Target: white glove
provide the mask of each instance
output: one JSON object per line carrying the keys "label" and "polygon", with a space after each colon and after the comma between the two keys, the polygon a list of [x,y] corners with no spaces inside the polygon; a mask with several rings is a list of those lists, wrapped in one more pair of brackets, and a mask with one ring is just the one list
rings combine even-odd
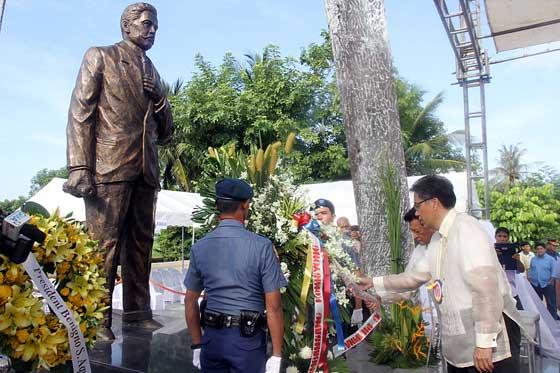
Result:
{"label": "white glove", "polygon": [[358,309],[354,309],[351,318],[351,324],[354,325],[361,325],[363,321],[363,317],[362,308]]}
{"label": "white glove", "polygon": [[200,358],[201,348],[197,348],[193,350],[192,351],[193,359],[192,363],[196,368],[201,369],[201,365]]}
{"label": "white glove", "polygon": [[266,364],[266,369],[265,373],[279,373],[280,371],[281,361],[281,357],[273,356],[271,356],[268,360]]}

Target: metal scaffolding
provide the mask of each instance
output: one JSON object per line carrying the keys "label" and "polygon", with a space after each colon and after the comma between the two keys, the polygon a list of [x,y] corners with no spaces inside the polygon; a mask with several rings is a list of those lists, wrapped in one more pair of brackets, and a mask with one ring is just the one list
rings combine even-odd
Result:
{"label": "metal scaffolding", "polygon": [[[482,33],[481,29],[480,0],[451,0],[455,6],[451,12],[447,0],[433,0],[451,44],[456,61],[456,73],[457,83],[463,88],[465,141],[465,153],[467,173],[467,186],[468,196],[467,211],[474,216],[482,212],[485,219],[489,219],[489,211],[490,203],[489,198],[488,165],[486,126],[485,86],[490,80],[488,54],[482,45],[481,40]],[[484,208],[475,208],[473,188],[475,180],[483,180],[484,186]],[[478,129],[479,141],[475,141],[474,129]]]}
{"label": "metal scaffolding", "polygon": [[[522,55],[507,58],[499,60],[489,59],[487,50],[483,48],[482,39],[492,38],[497,52],[516,50],[560,41],[560,9],[555,2],[547,0],[518,1],[502,0],[484,0],[486,14],[491,32],[487,35],[482,35],[481,0],[433,0],[455,55],[457,83],[463,90],[466,161],[467,165],[468,198],[467,211],[473,215],[489,219],[490,202],[489,195],[486,120],[485,85],[490,82],[489,66],[495,64],[557,51],[560,51],[559,47],[528,53],[524,51]],[[484,180],[484,208],[475,208],[473,188],[475,180]]]}

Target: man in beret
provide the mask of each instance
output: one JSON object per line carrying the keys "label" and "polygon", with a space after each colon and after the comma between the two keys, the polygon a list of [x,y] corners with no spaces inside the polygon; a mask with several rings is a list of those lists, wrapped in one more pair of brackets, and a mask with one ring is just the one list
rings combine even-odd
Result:
{"label": "man in beret", "polygon": [[[335,214],[335,206],[331,201],[323,198],[319,198],[314,202],[315,212],[315,216],[322,226],[330,225],[334,225],[336,215]],[[364,319],[362,304],[362,300],[360,298],[352,297],[350,307],[352,312],[350,324],[343,323],[344,334],[347,335],[351,334],[353,325],[361,325]],[[351,245],[343,244],[343,248],[350,257],[358,269],[357,274],[361,274],[360,270],[362,265],[359,253],[356,252]],[[369,310],[367,310],[365,315],[369,315]]]}
{"label": "man in beret", "polygon": [[[216,184],[216,207],[219,212],[219,226],[192,246],[189,267],[184,282],[187,289],[185,300],[185,316],[192,340],[193,364],[204,372],[214,371],[258,372],[279,372],[284,328],[280,289],[288,285],[283,275],[271,241],[245,229],[244,223],[248,216],[253,190],[246,182],[236,179],[223,179]],[[266,362],[266,335],[263,329],[267,324],[272,341],[272,357]],[[198,300],[203,289],[207,297],[207,304],[201,315]],[[201,318],[205,329],[203,336],[201,329]],[[266,319],[263,314],[266,308]]]}
{"label": "man in beret", "polygon": [[318,221],[322,224],[333,224],[335,217],[335,210],[334,206],[332,202],[326,199],[321,198],[314,202],[315,208],[315,216]]}

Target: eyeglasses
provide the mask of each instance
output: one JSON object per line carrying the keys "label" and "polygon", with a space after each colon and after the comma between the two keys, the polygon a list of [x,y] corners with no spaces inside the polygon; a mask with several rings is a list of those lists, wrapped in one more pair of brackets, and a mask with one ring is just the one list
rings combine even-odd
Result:
{"label": "eyeglasses", "polygon": [[417,210],[419,209],[421,204],[425,202],[434,198],[435,197],[429,197],[431,198],[427,198],[421,201],[416,203],[416,201],[413,206]]}

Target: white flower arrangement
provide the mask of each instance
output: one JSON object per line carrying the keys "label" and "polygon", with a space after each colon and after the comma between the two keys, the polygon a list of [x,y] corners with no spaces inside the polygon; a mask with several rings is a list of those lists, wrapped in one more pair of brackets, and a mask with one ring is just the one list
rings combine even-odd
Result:
{"label": "white flower arrangement", "polygon": [[249,219],[249,225],[255,232],[266,236],[280,246],[286,243],[290,238],[288,233],[293,231],[291,216],[285,216],[283,205],[284,201],[293,199],[302,198],[302,194],[293,183],[290,177],[282,175],[273,175],[265,186],[258,191],[252,202],[252,210]]}
{"label": "white flower arrangement", "polygon": [[304,346],[304,347],[300,349],[299,356],[301,358],[305,360],[311,359],[312,355],[312,350],[310,347],[306,346]]}
{"label": "white flower arrangement", "polygon": [[286,373],[299,373],[299,369],[298,371],[297,367],[293,366],[289,366],[288,368],[287,366]]}

